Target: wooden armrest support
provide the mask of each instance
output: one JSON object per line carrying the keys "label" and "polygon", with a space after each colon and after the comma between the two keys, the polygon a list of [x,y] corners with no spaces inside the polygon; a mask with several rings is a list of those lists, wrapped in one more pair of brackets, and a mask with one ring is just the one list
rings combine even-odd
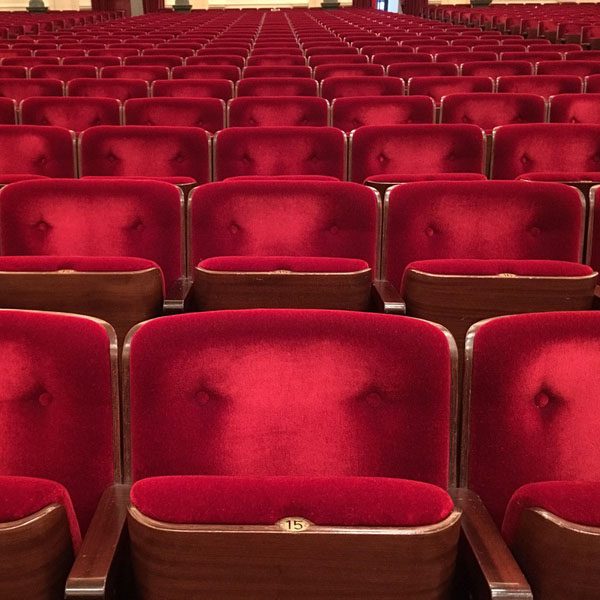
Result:
{"label": "wooden armrest support", "polygon": [[186,302],[192,286],[192,281],[188,278],[181,278],[172,283],[166,293],[166,297],[164,303],[164,314],[175,314],[183,312]]}
{"label": "wooden armrest support", "polygon": [[372,302],[375,311],[390,314],[395,314],[404,315],[406,312],[406,306],[404,301],[399,293],[391,283],[385,280],[373,281],[372,290]]}
{"label": "wooden armrest support", "polygon": [[117,579],[116,574],[119,555],[126,542],[126,522],[129,500],[130,485],[115,484],[104,492],[67,580],[65,596],[67,600],[74,598],[101,599],[117,597],[116,587]]}
{"label": "wooden armrest support", "polygon": [[592,303],[593,310],[600,310],[600,286],[596,286],[594,292],[593,305]]}
{"label": "wooden armrest support", "polygon": [[533,600],[532,592],[524,576],[501,536],[489,513],[478,496],[467,488],[449,490],[456,507],[462,510],[461,525],[461,557],[467,584],[474,600],[490,600],[494,599],[511,600]]}

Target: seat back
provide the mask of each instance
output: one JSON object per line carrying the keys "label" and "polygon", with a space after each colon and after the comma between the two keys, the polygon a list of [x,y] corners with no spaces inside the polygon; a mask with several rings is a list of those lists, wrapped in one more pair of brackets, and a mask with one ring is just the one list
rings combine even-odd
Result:
{"label": "seat back", "polygon": [[600,124],[600,94],[593,94],[563,94],[552,97],[550,101],[549,121],[555,123],[569,123]]}
{"label": "seat back", "polygon": [[152,83],[151,95],[155,97],[179,97],[202,98],[215,98],[220,99],[225,102],[233,97],[234,90],[234,86],[233,82],[227,79],[187,79],[179,80],[158,80]]}
{"label": "seat back", "polygon": [[253,77],[240,80],[236,86],[237,96],[318,96],[318,82],[310,78],[291,77]]}
{"label": "seat back", "polygon": [[283,126],[327,126],[329,118],[329,105],[326,99],[315,97],[302,96],[276,97],[255,97],[250,96],[236,98],[230,101],[228,107],[228,123],[230,127]]}
{"label": "seat back", "polygon": [[467,76],[453,77],[455,76],[434,76],[428,77],[411,77],[408,83],[408,95],[424,95],[429,96],[435,100],[436,104],[440,104],[442,97],[450,94],[463,93],[461,94],[476,93],[490,93],[494,92],[494,81],[489,77]]}
{"label": "seat back", "polygon": [[33,96],[63,96],[63,82],[56,79],[28,79],[4,78],[0,80],[0,97],[5,97],[13,99],[18,103],[24,99]]}
{"label": "seat back", "polygon": [[191,66],[179,66],[172,69],[172,79],[226,79],[234,82],[241,78],[240,68],[232,65],[193,65]]}
{"label": "seat back", "polygon": [[321,96],[330,101],[336,98],[344,97],[404,95],[405,85],[402,79],[394,77],[347,76],[339,76],[337,77],[329,77],[323,80],[321,84]]}
{"label": "seat back", "polygon": [[113,98],[123,102],[130,98],[147,97],[149,92],[149,86],[147,81],[136,79],[73,79],[66,84],[67,96],[79,96],[92,97]]}
{"label": "seat back", "polygon": [[567,93],[580,93],[583,88],[583,82],[582,78],[574,75],[548,75],[520,76],[500,76],[497,81],[498,92],[503,93],[530,93],[539,95],[545,98],[558,94]]}

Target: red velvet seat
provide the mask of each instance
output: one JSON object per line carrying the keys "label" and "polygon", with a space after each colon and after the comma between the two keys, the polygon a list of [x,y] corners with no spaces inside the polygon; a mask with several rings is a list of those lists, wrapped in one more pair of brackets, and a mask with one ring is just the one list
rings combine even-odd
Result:
{"label": "red velvet seat", "polygon": [[569,93],[581,93],[583,85],[582,78],[574,75],[536,75],[534,76],[502,76],[498,78],[497,83],[498,92],[503,93],[507,92],[512,93],[527,93],[536,94],[547,98],[558,94]]}
{"label": "red velvet seat", "polygon": [[344,133],[338,129],[327,127],[263,127],[257,128],[233,127],[218,132],[214,140],[214,179],[219,180],[238,175],[327,175],[344,179],[346,167],[346,142]]}
{"label": "red velvet seat", "polygon": [[121,59],[117,57],[102,57],[85,56],[81,57],[64,57],[61,64],[66,66],[83,65],[90,65],[99,69],[105,66],[119,66],[121,63]]}
{"label": "red velvet seat", "polygon": [[221,54],[219,55],[208,55],[189,57],[185,62],[185,66],[211,66],[209,65],[218,66],[234,66],[241,69],[245,66],[246,62],[243,57],[234,55]]}
{"label": "red velvet seat", "polygon": [[33,96],[63,96],[63,83],[55,79],[23,79],[5,78],[0,80],[0,97],[4,97],[13,99],[18,103],[24,99]]}
{"label": "red velvet seat", "polygon": [[456,77],[452,76],[433,76],[429,77],[412,77],[408,83],[408,95],[423,95],[432,97],[438,105],[443,97],[449,94],[490,93],[494,92],[494,81],[489,77],[465,76]]}
{"label": "red velvet seat", "polygon": [[[426,175],[438,173],[484,173],[485,135],[482,129],[474,125],[467,124],[453,125],[428,125],[369,126],[360,127],[351,134],[350,151],[350,180],[361,183],[371,176],[392,173],[397,174]],[[417,155],[419,160],[415,161]]]}
{"label": "red velvet seat", "polygon": [[541,61],[562,61],[564,56],[559,52],[537,52],[533,50],[523,52],[501,52],[500,57],[501,60],[511,60],[528,61],[534,64]]}
{"label": "red velvet seat", "polygon": [[19,66],[0,66],[0,78],[4,79],[9,78],[23,79],[27,78],[27,68]]}
{"label": "red velvet seat", "polygon": [[90,77],[97,77],[97,69],[92,66],[79,65],[77,66],[61,65],[57,66],[51,65],[41,65],[30,68],[30,77],[33,79],[45,78],[46,79],[57,79],[63,81],[68,81],[75,78]]}
{"label": "red velvet seat", "polygon": [[397,62],[389,65],[387,71],[388,76],[399,77],[407,81],[412,77],[421,76],[444,76],[459,75],[459,70],[458,66],[452,63],[411,63]]}
{"label": "red velvet seat", "polygon": [[321,96],[330,101],[342,97],[375,96],[400,96],[404,94],[405,85],[403,79],[392,77],[348,76],[348,77],[339,76],[341,77],[330,77],[323,80],[321,84]]}
{"label": "red velvet seat", "polygon": [[476,76],[482,76],[496,78],[501,76],[534,75],[534,65],[527,61],[511,61],[505,60],[503,61],[466,61],[462,63],[461,70],[461,75]]}
{"label": "red velvet seat", "polygon": [[229,102],[228,111],[228,123],[230,127],[283,126],[327,126],[329,119],[329,104],[325,99],[316,97],[298,96],[270,97],[266,96],[256,97],[249,96],[236,98]]}
{"label": "red velvet seat", "polygon": [[585,92],[590,93],[600,93],[600,75],[590,75],[585,78]]}
{"label": "red velvet seat", "polygon": [[240,80],[236,86],[237,96],[318,96],[318,82],[313,79],[294,77],[290,78],[284,77],[253,77]]}
{"label": "red velvet seat", "polygon": [[369,64],[369,56],[362,54],[332,54],[330,55],[319,55],[311,56],[308,61],[308,65],[311,67],[315,67],[321,65],[338,65],[361,64]]}
{"label": "red velvet seat", "polygon": [[227,79],[234,82],[241,78],[241,72],[239,67],[231,65],[195,65],[191,66],[178,66],[172,69],[172,79]]}
{"label": "red velvet seat", "polygon": [[307,64],[304,56],[294,55],[288,55],[283,53],[281,54],[250,56],[247,61],[247,66],[286,66],[299,65],[304,66]]}
{"label": "red velvet seat", "polygon": [[550,102],[549,121],[555,123],[569,123],[600,124],[600,94],[562,94],[551,98]]}
{"label": "red velvet seat", "polygon": [[7,98],[0,98],[0,124],[5,125],[12,125],[16,124],[16,103],[13,99]]}
{"label": "red velvet seat", "polygon": [[319,65],[314,68],[314,77],[318,82],[330,77],[372,76],[371,77],[386,75],[383,65],[367,64],[327,64]]}
{"label": "red velvet seat", "polygon": [[147,81],[136,79],[75,79],[68,82],[66,87],[67,96],[99,97],[116,99],[122,102],[130,98],[148,97],[149,91],[149,86]]}
{"label": "red velvet seat", "polygon": [[565,75],[578,76],[584,78],[587,76],[600,73],[600,62],[591,60],[583,60],[579,61],[571,61],[567,62],[561,61],[550,61],[546,62],[542,61],[537,63],[536,70],[537,74],[542,75]]}
{"label": "red velvet seat", "polygon": [[100,71],[100,77],[105,79],[109,78],[130,79],[138,79],[150,82],[157,80],[165,80],[169,78],[169,68],[157,65],[129,65],[127,66],[113,66],[103,67]]}
{"label": "red velvet seat", "polygon": [[152,96],[157,97],[178,97],[201,98],[216,98],[225,102],[233,97],[234,89],[234,85],[232,81],[225,79],[178,79],[176,80],[158,80],[153,83],[151,88]]}
{"label": "red velvet seat", "polygon": [[435,62],[450,62],[456,64],[461,64],[468,61],[492,61],[498,58],[498,53],[494,51],[493,52],[487,51],[476,51],[470,52],[464,51],[442,50],[441,52],[437,52],[435,56]]}
{"label": "red velvet seat", "polygon": [[302,65],[276,66],[249,66],[244,68],[242,76],[245,78],[256,77],[284,77],[288,78],[293,77],[310,78],[312,72],[309,66],[300,66]]}
{"label": "red velvet seat", "polygon": [[165,67],[168,69],[183,65],[184,59],[180,57],[169,55],[155,55],[151,56],[145,55],[137,56],[126,57],[123,62],[125,66],[158,66]]}

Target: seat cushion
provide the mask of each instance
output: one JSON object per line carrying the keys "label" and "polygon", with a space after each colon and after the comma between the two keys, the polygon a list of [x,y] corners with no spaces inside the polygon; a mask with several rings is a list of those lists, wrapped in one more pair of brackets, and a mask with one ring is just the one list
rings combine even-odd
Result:
{"label": "seat cushion", "polygon": [[205,259],[198,264],[199,268],[212,271],[247,272],[260,272],[283,271],[322,273],[349,273],[366,270],[370,267],[366,261],[357,259],[330,257],[277,256],[223,256]]}
{"label": "seat cushion", "polygon": [[20,272],[25,271],[50,271],[69,270],[85,272],[100,272],[139,271],[154,268],[160,269],[159,265],[153,261],[145,259],[132,257],[76,256],[0,256],[0,271]]}
{"label": "seat cushion", "polygon": [[365,477],[304,477],[168,476],[143,479],[134,484],[131,491],[131,503],[145,515],[160,521],[175,523],[269,525],[289,516],[301,516],[318,525],[357,526],[396,526],[414,527],[437,523],[448,517],[453,509],[453,502],[446,491],[434,485],[405,479]]}
{"label": "seat cushion", "polygon": [[0,174],[0,185],[10,184],[15,182],[28,180],[35,179],[48,179],[48,177],[43,175],[27,174]]}
{"label": "seat cushion", "polygon": [[600,172],[586,171],[568,171],[564,172],[560,171],[542,171],[538,172],[532,172],[520,175],[517,179],[523,180],[542,181],[556,182],[567,181],[600,181]]}
{"label": "seat cushion", "polygon": [[369,176],[364,183],[373,182],[380,182],[385,183],[389,182],[400,183],[427,181],[472,181],[487,180],[486,175],[479,173],[439,173],[417,174],[401,174],[391,173],[389,174],[382,174]]}
{"label": "seat cushion", "polygon": [[245,181],[268,180],[280,180],[287,181],[285,180],[314,181],[340,181],[337,177],[322,175],[273,175],[269,176],[265,175],[250,175],[246,176],[235,176],[226,178],[225,181]]}
{"label": "seat cushion", "polygon": [[163,176],[165,177],[157,176],[158,177],[150,176],[85,176],[80,179],[87,180],[93,179],[102,180],[128,179],[141,180],[160,181],[177,185],[182,185],[195,184],[196,180],[192,177],[178,176]]}

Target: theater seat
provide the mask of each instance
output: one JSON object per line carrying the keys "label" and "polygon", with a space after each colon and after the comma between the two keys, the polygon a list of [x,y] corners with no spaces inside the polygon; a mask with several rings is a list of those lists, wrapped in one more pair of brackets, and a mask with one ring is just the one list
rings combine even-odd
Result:
{"label": "theater seat", "polygon": [[202,98],[216,98],[225,102],[234,96],[234,86],[233,82],[227,79],[178,79],[176,80],[158,80],[152,83],[151,95],[155,97],[179,97]]}
{"label": "theater seat", "polygon": [[322,98],[303,96],[263,96],[257,97],[249,96],[236,98],[230,101],[228,107],[228,123],[230,127],[284,126],[327,126],[329,119],[329,103]]}
{"label": "theater seat", "polygon": [[136,79],[73,79],[67,83],[66,91],[68,96],[81,96],[92,97],[113,98],[123,102],[130,98],[143,97],[147,97],[149,93],[149,86],[147,81]]}
{"label": "theater seat", "polygon": [[240,80],[236,85],[236,96],[242,96],[318,96],[318,82],[311,78],[289,77],[253,77]]}

